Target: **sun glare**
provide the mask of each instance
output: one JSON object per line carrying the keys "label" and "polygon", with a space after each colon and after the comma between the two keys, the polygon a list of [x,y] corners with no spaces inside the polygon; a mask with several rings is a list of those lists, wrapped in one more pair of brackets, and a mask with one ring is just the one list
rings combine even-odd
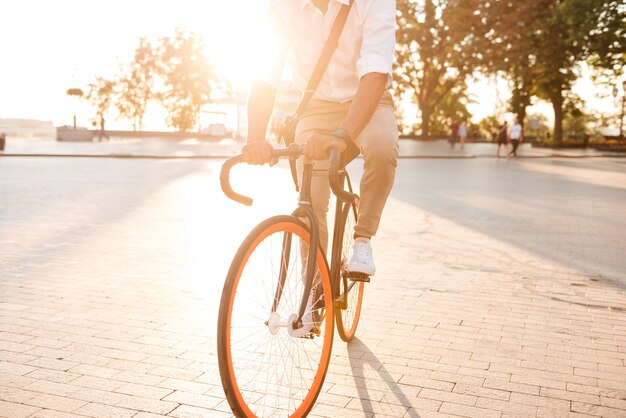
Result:
{"label": "sun glare", "polygon": [[[60,0],[53,2],[41,0],[4,1],[0,10],[3,20],[0,26],[0,118],[27,118],[52,121],[57,126],[71,123],[72,114],[76,111],[81,125],[89,126],[93,110],[87,103],[66,97],[66,90],[74,86],[84,88],[98,76],[114,79],[122,66],[130,61],[141,37],[152,39],[172,35],[177,28],[202,35],[206,44],[206,52],[217,73],[230,81],[235,91],[246,91],[261,69],[272,66],[276,56],[268,31],[272,26],[267,17],[267,0],[246,0],[206,1],[180,0],[174,5],[163,0],[112,0],[95,8],[91,2],[72,0]],[[476,121],[493,113],[508,100],[508,86],[491,86],[483,79],[470,84],[470,94],[477,102],[469,105]],[[591,108],[610,112],[614,103],[597,99],[594,94],[601,88],[592,84],[588,75],[578,81],[574,90],[586,99]],[[165,129],[163,110],[154,105],[146,117],[146,129]],[[116,120],[112,114],[109,127],[128,128],[126,121]],[[418,113],[414,105],[406,103],[406,115],[413,116]],[[530,109],[550,115],[550,109]],[[289,71],[285,70],[284,77],[289,78]]]}
{"label": "sun glare", "polygon": [[259,66],[264,67],[272,64],[271,59],[273,55],[271,51],[274,46],[269,40],[268,30],[271,26],[267,19],[267,2],[255,0],[237,0],[228,2],[212,3],[205,3],[205,8],[207,15],[212,14],[211,23],[206,25],[201,24],[198,31],[204,36],[209,50],[209,55],[222,76],[227,77],[237,88],[246,88],[253,79]]}
{"label": "sun glare", "polygon": [[91,112],[86,104],[74,102],[65,95],[66,89],[76,86],[84,87],[98,76],[114,77],[122,65],[130,61],[141,37],[155,38],[172,35],[176,27],[202,35],[207,46],[207,55],[218,73],[229,80],[237,90],[246,90],[253,76],[253,70],[268,54],[260,42],[260,28],[264,27],[267,5],[266,0],[239,0],[199,2],[188,0],[179,0],[174,7],[171,2],[139,0],[128,1],[112,0],[95,9],[91,3],[72,0],[61,0],[54,2],[39,0],[10,1],[0,7],[3,20],[0,31],[0,59],[2,63],[0,78],[0,118],[12,117],[51,120],[57,125],[66,124],[75,107]]}

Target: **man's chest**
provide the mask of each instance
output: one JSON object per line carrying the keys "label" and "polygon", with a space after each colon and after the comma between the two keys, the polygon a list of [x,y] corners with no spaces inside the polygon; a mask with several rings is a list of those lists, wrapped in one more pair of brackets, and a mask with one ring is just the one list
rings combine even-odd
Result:
{"label": "man's chest", "polygon": [[311,0],[313,4],[321,13],[325,14],[328,10],[329,0]]}
{"label": "man's chest", "polygon": [[[295,1],[276,1],[277,11],[281,18],[283,26],[289,39],[289,43],[297,50],[305,49],[312,52],[321,47],[331,31],[339,11],[343,5],[339,0],[306,0]],[[363,17],[356,3],[351,9],[339,40],[338,50],[345,48],[352,50],[357,46],[362,38],[363,26]]]}

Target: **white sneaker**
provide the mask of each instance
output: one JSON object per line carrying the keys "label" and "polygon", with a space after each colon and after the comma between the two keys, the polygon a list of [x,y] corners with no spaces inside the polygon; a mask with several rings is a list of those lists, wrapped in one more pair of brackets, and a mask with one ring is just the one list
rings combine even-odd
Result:
{"label": "white sneaker", "polygon": [[370,239],[361,237],[355,239],[353,246],[353,252],[347,267],[350,272],[361,273],[371,276],[375,275],[375,266],[373,258],[373,253],[370,241]]}

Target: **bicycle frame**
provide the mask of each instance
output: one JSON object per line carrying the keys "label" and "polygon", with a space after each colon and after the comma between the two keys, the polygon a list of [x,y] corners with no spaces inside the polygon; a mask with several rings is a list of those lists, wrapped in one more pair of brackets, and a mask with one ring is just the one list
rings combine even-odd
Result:
{"label": "bicycle frame", "polygon": [[[329,181],[331,189],[337,197],[335,213],[335,224],[332,243],[330,276],[334,303],[345,309],[346,305],[346,294],[339,295],[340,284],[339,280],[344,280],[344,288],[351,289],[355,284],[354,280],[348,284],[348,277],[341,274],[341,254],[339,254],[339,241],[342,237],[340,221],[342,213],[353,209],[353,204],[358,203],[358,196],[352,193],[352,189],[342,156],[337,149],[331,148],[330,154]],[[306,162],[304,166],[301,187],[297,207],[292,216],[306,219],[310,228],[310,241],[308,247],[307,260],[315,260],[317,249],[319,245],[319,224],[312,207],[311,198],[311,185],[313,174],[313,163]],[[221,185],[224,192],[231,199],[248,206],[252,204],[252,199],[234,192],[230,186],[229,177],[230,169],[236,164],[244,162],[241,155],[230,159],[223,165],[220,177]],[[290,259],[291,243],[292,239],[290,235],[285,235],[283,242],[283,250],[278,283],[273,302],[272,312],[276,312],[279,305]],[[292,324],[293,329],[299,329],[303,327],[302,318],[305,313],[309,295],[312,289],[315,275],[316,262],[308,262],[304,284],[305,288],[297,317]],[[273,151],[273,157],[288,157],[292,159],[298,159],[302,154],[302,148],[293,143],[289,148]],[[348,191],[344,190],[342,186],[347,179]],[[328,260],[326,253],[322,251],[324,257]]]}
{"label": "bicycle frame", "polygon": [[[342,229],[346,225],[341,225],[340,220],[345,212],[352,210],[356,210],[353,202],[344,202],[337,198],[335,209],[335,217],[331,255],[331,267],[330,276],[333,292],[333,297],[336,308],[342,309],[346,309],[347,305],[347,295],[358,282],[352,281],[348,281],[348,276],[342,273],[340,246],[340,241],[343,237],[343,233]],[[347,182],[349,192],[352,193],[352,187],[349,176],[344,168],[344,172],[340,172],[340,184]],[[340,280],[344,281],[344,287],[347,291],[340,294]]]}

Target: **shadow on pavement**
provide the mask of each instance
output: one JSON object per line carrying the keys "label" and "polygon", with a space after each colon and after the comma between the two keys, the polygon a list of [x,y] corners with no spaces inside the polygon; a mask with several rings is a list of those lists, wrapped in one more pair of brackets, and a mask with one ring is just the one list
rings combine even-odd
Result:
{"label": "shadow on pavement", "polygon": [[[355,337],[347,346],[352,373],[363,410],[367,412],[373,412],[374,410],[368,391],[364,374],[364,364],[370,365],[371,369],[376,371],[380,377],[387,385],[389,390],[402,406],[409,408],[407,412],[404,416],[411,418],[420,418],[420,416],[415,410],[411,408],[412,403],[397,384],[395,380],[387,370],[384,365],[372,351],[367,346],[364,342]],[[365,353],[368,359],[357,358],[357,351],[362,358]]]}
{"label": "shadow on pavement", "polygon": [[[622,160],[618,159],[612,160],[601,159],[603,160],[590,160],[586,161],[587,168],[595,170],[616,173],[624,173],[625,169],[626,169]],[[562,166],[576,169],[580,169],[581,165],[579,161],[559,160],[554,161],[544,161],[544,163],[550,163],[557,166]]]}
{"label": "shadow on pavement", "polygon": [[[514,246],[526,252],[532,252],[540,259],[547,259],[622,290],[626,289],[623,260],[620,252],[626,242],[622,232],[626,227],[626,218],[623,213],[626,196],[626,189],[619,183],[622,173],[626,172],[626,164],[610,164],[625,169],[620,173],[617,167],[614,173],[599,171],[594,175],[598,162],[576,164],[559,160],[536,163],[526,163],[470,160],[466,161],[424,161],[400,165],[392,196],[423,210],[484,235]],[[587,171],[580,176],[568,164]],[[468,250],[482,244],[467,242]],[[557,165],[567,165],[566,171],[560,171]],[[424,222],[415,218],[414,222]],[[428,175],[434,172],[439,176]]]}
{"label": "shadow on pavement", "polygon": [[[178,179],[206,169],[206,162],[157,162],[158,170],[154,162],[140,163],[121,160],[111,160],[94,162],[87,160],[80,161],[64,159],[44,160],[21,160],[20,165],[30,164],[33,177],[28,179],[11,179],[8,172],[5,181],[8,185],[4,190],[7,196],[11,196],[11,204],[3,208],[3,215],[0,219],[0,231],[20,229],[24,231],[34,230],[39,232],[31,243],[3,263],[3,271],[19,271],[23,273],[30,268],[40,268],[49,262],[72,259],[74,248],[80,243],[86,243],[103,228],[113,225],[132,212],[140,209],[159,191]],[[112,242],[111,249],[124,244]],[[22,235],[20,242],[26,242]]]}

